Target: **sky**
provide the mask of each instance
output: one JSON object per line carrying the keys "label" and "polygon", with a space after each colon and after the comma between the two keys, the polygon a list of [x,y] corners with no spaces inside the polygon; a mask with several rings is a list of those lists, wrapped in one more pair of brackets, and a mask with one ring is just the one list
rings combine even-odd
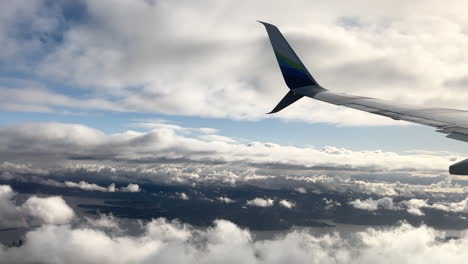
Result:
{"label": "sky", "polygon": [[[465,143],[448,139],[433,129],[304,98],[277,114],[267,115],[288,90],[283,80],[264,28],[257,20],[265,21],[278,26],[314,77],[323,87],[335,91],[418,105],[467,109],[468,89],[468,23],[466,2],[455,0],[449,3],[433,0],[396,1],[370,0],[287,1],[127,0],[16,0],[3,5],[0,11],[0,202],[0,229],[26,228],[24,246],[16,248],[0,246],[0,263],[48,262],[51,255],[57,262],[75,263],[80,252],[80,263],[150,263],[158,262],[186,263],[195,258],[200,263],[217,263],[221,260],[250,263],[312,262],[317,263],[383,263],[413,263],[421,259],[429,263],[462,263],[466,258],[468,235],[462,232],[456,240],[447,239],[440,227],[453,226],[465,230],[468,215],[467,177],[448,175],[448,166],[468,157]],[[278,220],[292,216],[287,227],[300,223],[301,217],[327,216],[338,223],[364,225],[372,220],[376,226],[349,236],[340,233],[320,236],[304,231],[289,230],[282,235],[262,241],[257,240],[253,229],[269,219]],[[151,214],[141,219],[130,214],[142,201],[154,203],[174,215]],[[69,197],[85,197],[99,201],[93,205],[111,213],[86,213]],[[105,200],[134,201],[137,206],[123,213],[105,204]],[[221,215],[210,215],[207,226],[199,225],[200,214],[184,215],[191,208],[203,208]]]}
{"label": "sky", "polygon": [[[409,10],[421,8],[421,0],[389,6],[383,14],[381,4],[358,1],[345,5],[335,2],[306,3],[299,1],[289,4],[240,1],[235,4],[225,0],[213,5],[206,1],[172,3],[167,1],[138,1],[134,3],[119,1],[111,7],[104,1],[17,1],[2,10],[0,41],[4,50],[0,58],[0,77],[2,124],[7,125],[23,122],[56,122],[84,124],[107,133],[127,131],[135,119],[164,120],[184,126],[206,126],[218,129],[226,136],[298,146],[313,145],[319,147],[330,145],[360,150],[379,149],[390,151],[402,151],[420,149],[464,152],[463,144],[449,140],[429,129],[319,102],[304,99],[277,115],[265,116],[287,91],[263,28],[255,21],[261,19],[278,25],[320,84],[328,89],[415,104],[465,108],[466,61],[462,50],[467,39],[464,15],[456,3],[442,9],[437,1],[424,2],[425,13],[414,16]],[[286,17],[281,9],[296,15]]]}

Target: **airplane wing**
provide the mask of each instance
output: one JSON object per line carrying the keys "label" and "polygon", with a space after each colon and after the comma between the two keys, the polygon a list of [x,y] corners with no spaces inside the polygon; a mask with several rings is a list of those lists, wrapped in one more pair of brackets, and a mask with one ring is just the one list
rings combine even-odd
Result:
{"label": "airplane wing", "polygon": [[[258,21],[265,26],[267,32],[276,57],[284,79],[290,90],[278,104],[269,114],[278,112],[305,96],[335,105],[343,106],[387,117],[397,120],[402,120],[428,126],[435,127],[437,132],[445,133],[447,138],[468,142],[468,111],[446,108],[438,108],[409,105],[388,101],[367,97],[329,91],[318,84],[301,61],[277,27],[271,24]],[[468,159],[467,159],[450,166],[449,170],[451,174],[468,175]]]}

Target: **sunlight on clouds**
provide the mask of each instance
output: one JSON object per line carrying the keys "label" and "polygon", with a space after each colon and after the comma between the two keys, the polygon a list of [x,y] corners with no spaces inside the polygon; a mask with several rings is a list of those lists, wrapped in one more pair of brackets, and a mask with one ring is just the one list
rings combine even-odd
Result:
{"label": "sunlight on clouds", "polygon": [[140,235],[129,235],[122,231],[118,219],[104,215],[97,219],[89,219],[78,226],[64,225],[45,225],[27,233],[24,245],[18,248],[0,247],[0,257],[4,263],[25,263],[48,262],[52,259],[59,262],[68,263],[153,263],[157,262],[186,263],[193,263],[194,259],[199,263],[217,263],[221,262],[238,263],[283,263],[287,261],[291,263],[394,263],[398,262],[411,263],[421,261],[425,263],[464,263],[468,256],[465,250],[468,244],[467,234],[463,233],[460,238],[447,240],[444,233],[425,226],[413,227],[407,224],[379,229],[370,228],[365,231],[342,237],[340,233],[317,235],[310,234],[306,229],[288,232],[274,238],[265,240],[256,240],[254,234],[226,220],[215,220],[212,226],[207,228],[196,228],[177,221],[170,221],[160,218],[142,224]]}

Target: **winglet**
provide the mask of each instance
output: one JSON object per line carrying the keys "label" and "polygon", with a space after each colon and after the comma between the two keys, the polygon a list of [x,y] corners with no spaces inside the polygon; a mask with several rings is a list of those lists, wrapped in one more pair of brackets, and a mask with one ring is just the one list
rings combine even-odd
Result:
{"label": "winglet", "polygon": [[292,91],[289,91],[277,105],[271,112],[267,113],[268,114],[272,114],[278,112],[295,102],[303,97],[304,96],[296,94]]}
{"label": "winglet", "polygon": [[291,89],[307,86],[314,86],[319,84],[317,83],[296,54],[287,41],[276,26],[262,21],[257,21],[265,26],[267,32],[273,49],[286,84]]}

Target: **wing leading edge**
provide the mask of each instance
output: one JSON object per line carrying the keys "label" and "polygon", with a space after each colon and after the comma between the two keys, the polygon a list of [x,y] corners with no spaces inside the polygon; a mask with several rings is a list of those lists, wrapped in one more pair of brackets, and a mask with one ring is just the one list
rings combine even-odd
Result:
{"label": "wing leading edge", "polygon": [[[275,108],[269,113],[276,113],[305,96],[318,100],[332,104],[351,108],[391,118],[397,120],[402,120],[428,126],[435,127],[437,132],[445,133],[447,138],[468,142],[468,111],[455,109],[443,108],[431,108],[402,104],[373,98],[340,93],[330,91],[320,86],[312,76],[284,37],[276,26],[265,22],[261,22],[265,27],[267,32],[284,79],[290,90]],[[468,175],[468,159],[450,166],[449,172],[453,174]]]}

